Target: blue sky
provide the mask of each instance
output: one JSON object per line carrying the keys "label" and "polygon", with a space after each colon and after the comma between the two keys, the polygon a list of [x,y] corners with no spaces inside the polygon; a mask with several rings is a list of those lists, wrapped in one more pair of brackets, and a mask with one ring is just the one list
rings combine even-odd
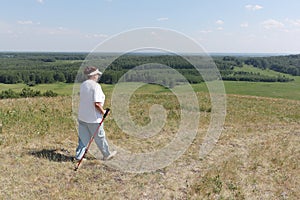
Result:
{"label": "blue sky", "polygon": [[300,0],[294,0],[225,0],[139,0],[11,0],[0,0],[0,51],[90,51],[101,42],[108,39],[112,36],[131,29],[146,27],[160,27],[175,30],[191,38],[201,45],[207,52],[234,53],[300,53]]}

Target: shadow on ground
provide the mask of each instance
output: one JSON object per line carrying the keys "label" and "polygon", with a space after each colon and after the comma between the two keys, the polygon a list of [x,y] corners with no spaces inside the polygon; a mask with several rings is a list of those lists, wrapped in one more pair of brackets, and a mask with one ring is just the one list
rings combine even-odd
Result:
{"label": "shadow on ground", "polygon": [[47,159],[51,161],[60,162],[73,162],[74,158],[74,156],[67,155],[70,154],[67,150],[61,149],[41,149],[43,150],[34,151],[30,151],[29,154],[35,156],[39,158]]}

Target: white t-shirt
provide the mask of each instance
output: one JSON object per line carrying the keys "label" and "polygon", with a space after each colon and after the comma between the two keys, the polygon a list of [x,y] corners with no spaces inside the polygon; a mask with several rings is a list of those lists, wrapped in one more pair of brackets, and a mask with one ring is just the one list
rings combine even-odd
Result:
{"label": "white t-shirt", "polygon": [[103,107],[105,100],[105,96],[100,85],[96,82],[93,80],[86,80],[81,84],[80,89],[80,101],[79,106],[78,119],[84,122],[89,123],[100,123],[102,118],[102,115],[99,110],[97,110],[95,106],[95,102],[99,102]]}

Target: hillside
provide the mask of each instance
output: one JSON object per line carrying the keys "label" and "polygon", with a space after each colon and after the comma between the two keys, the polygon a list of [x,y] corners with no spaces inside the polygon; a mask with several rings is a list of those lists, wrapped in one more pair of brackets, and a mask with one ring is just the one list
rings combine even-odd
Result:
{"label": "hillside", "polygon": [[244,63],[262,69],[268,69],[296,76],[300,76],[300,54],[296,55],[275,56],[263,57],[259,57],[247,58],[243,60]]}
{"label": "hillside", "polygon": [[[1,149],[0,155],[1,165],[0,199],[89,199],[93,198],[102,199],[298,199],[300,189],[299,162],[300,152],[300,101],[270,98],[233,95],[227,95],[227,112],[222,134],[212,152],[203,159],[199,159],[199,149],[206,131],[210,117],[209,106],[209,97],[207,93],[198,92],[199,103],[203,111],[200,120],[201,124],[196,137],[186,152],[177,160],[165,168],[147,173],[128,173],[112,168],[104,162],[95,160],[90,155],[77,172],[73,171],[75,164],[71,161],[77,144],[76,127],[71,115],[71,97],[67,96],[63,97],[15,99],[0,100],[0,118],[3,124],[0,143]],[[130,114],[141,124],[148,123],[147,107],[154,102],[164,105],[171,120],[164,129],[160,140],[150,139],[137,142],[135,138],[129,137],[117,128],[112,114],[106,121],[106,130],[110,142],[128,149],[134,152],[156,150],[170,141],[163,138],[172,138],[178,121],[178,109],[173,96],[164,92],[152,94],[140,92],[135,95],[137,103],[132,105],[131,109],[137,111]],[[110,107],[110,94],[107,90],[107,107]],[[147,101],[143,101],[143,95],[147,95]]]}

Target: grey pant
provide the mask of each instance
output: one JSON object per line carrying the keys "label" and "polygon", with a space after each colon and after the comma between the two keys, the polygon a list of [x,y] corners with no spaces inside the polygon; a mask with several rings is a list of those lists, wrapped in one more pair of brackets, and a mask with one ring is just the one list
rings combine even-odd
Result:
{"label": "grey pant", "polygon": [[[95,132],[99,125],[98,123],[88,123],[78,120],[79,125],[78,130],[78,146],[76,150],[76,155],[75,159],[80,160],[84,154],[86,148],[91,138]],[[105,132],[103,127],[105,123],[102,123],[102,124],[98,130],[98,132],[96,135],[94,139],[99,149],[105,158],[106,157],[110,155],[109,147],[105,136]]]}

